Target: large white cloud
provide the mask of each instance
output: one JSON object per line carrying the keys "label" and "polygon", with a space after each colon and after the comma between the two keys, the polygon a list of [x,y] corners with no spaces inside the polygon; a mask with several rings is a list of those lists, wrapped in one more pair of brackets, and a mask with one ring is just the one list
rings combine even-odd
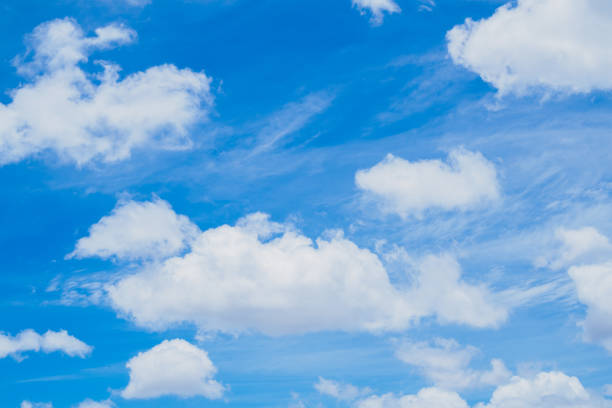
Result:
{"label": "large white cloud", "polygon": [[382,23],[384,18],[384,13],[392,14],[401,12],[399,5],[393,0],[352,0],[353,6],[357,8],[363,14],[368,10],[371,14],[371,24],[378,25]]}
{"label": "large white cloud", "polygon": [[474,357],[478,354],[479,350],[470,346],[462,347],[455,340],[438,338],[434,339],[433,343],[402,341],[396,351],[396,355],[400,360],[417,368],[419,372],[433,382],[436,386],[444,389],[459,390],[472,387],[498,385],[504,383],[510,378],[511,374],[502,361],[497,359],[491,360],[491,368],[487,370],[477,370],[469,367]]}
{"label": "large white cloud", "polygon": [[398,214],[403,217],[413,216],[421,217],[424,211],[431,208],[443,210],[466,209],[477,207],[485,203],[497,200],[500,196],[496,170],[494,165],[477,152],[471,152],[464,149],[456,149],[449,154],[448,163],[437,160],[425,160],[413,162],[390,155],[370,169],[361,170],[356,173],[355,179],[357,186],[377,202],[383,211]]}
{"label": "large white cloud", "polygon": [[129,260],[170,257],[183,251],[199,232],[199,228],[186,217],[176,214],[166,201],[156,199],[150,202],[120,201],[110,215],[104,217],[90,228],[89,236],[79,240],[74,251],[67,258],[80,258],[96,256],[105,259],[111,257]]}
{"label": "large white cloud", "polygon": [[372,396],[357,403],[357,408],[449,408],[469,408],[467,404],[457,393],[435,388],[426,388],[421,390],[415,395],[396,396],[392,394],[387,394],[380,396]]}
{"label": "large white cloud", "polygon": [[[200,232],[183,255],[152,262],[142,262],[136,273],[126,275],[106,287],[107,296],[113,308],[139,325],[155,329],[164,329],[183,322],[193,323],[204,331],[242,332],[257,331],[272,335],[312,332],[328,330],[367,331],[404,330],[425,317],[434,317],[441,323],[453,323],[481,327],[495,327],[506,319],[509,307],[502,303],[483,285],[474,285],[463,282],[461,268],[451,255],[429,255],[417,261],[414,270],[410,270],[412,285],[399,288],[391,284],[388,274],[379,257],[371,251],[359,247],[339,233],[332,233],[313,241],[289,225],[271,222],[266,214],[256,213],[239,220],[235,226],[225,225]],[[114,251],[129,252],[130,239],[123,242],[120,238],[107,246],[98,246],[94,253],[113,257]],[[107,217],[106,224],[114,224],[113,214]],[[146,206],[150,204],[127,204],[123,206]],[[139,221],[147,224],[146,216]],[[139,227],[129,224],[130,230]]]}
{"label": "large white cloud", "polygon": [[455,27],[447,33],[448,49],[453,61],[477,73],[485,80],[497,88],[500,94],[522,94],[535,90],[576,93],[612,89],[612,53],[608,40],[612,35],[612,3],[607,0],[518,0],[517,4],[509,3],[497,9],[491,17],[476,21],[469,19],[463,24]]}
{"label": "large white cloud", "polygon": [[194,124],[206,119],[213,102],[209,79],[205,74],[169,65],[157,66],[119,78],[119,66],[106,62],[98,62],[104,70],[97,74],[88,74],[81,66],[93,52],[132,42],[137,37],[135,32],[123,26],[115,24],[98,28],[93,36],[87,36],[73,19],[52,20],[40,25],[26,38],[30,50],[24,57],[16,59],[17,71],[27,79],[25,84],[11,91],[12,102],[0,105],[0,165],[17,161],[49,151],[53,152],[62,160],[82,165],[93,160],[111,162],[128,158],[133,150],[141,148],[182,149],[192,146],[188,131]]}
{"label": "large white cloud", "polygon": [[82,358],[88,355],[92,351],[92,347],[70,335],[65,330],[57,331],[48,331],[42,335],[28,329],[21,332],[15,336],[0,334],[0,358],[4,358],[10,355],[19,358],[24,353],[41,351],[45,353],[62,352],[67,355],[73,357],[77,356]]}
{"label": "large white cloud", "polygon": [[607,408],[612,407],[612,401],[606,400],[587,391],[577,377],[572,377],[560,372],[542,372],[531,378],[513,377],[509,384],[498,387],[494,392],[488,404],[479,404],[474,408],[518,408],[527,407],[550,408]]}
{"label": "large white cloud", "polygon": [[199,396],[214,399],[222,398],[225,387],[214,379],[217,370],[205,351],[181,339],[167,340],[145,352],[141,352],[126,363],[130,373],[129,385],[121,392],[121,396],[126,399],[149,399],[164,396],[173,395],[185,398]]}

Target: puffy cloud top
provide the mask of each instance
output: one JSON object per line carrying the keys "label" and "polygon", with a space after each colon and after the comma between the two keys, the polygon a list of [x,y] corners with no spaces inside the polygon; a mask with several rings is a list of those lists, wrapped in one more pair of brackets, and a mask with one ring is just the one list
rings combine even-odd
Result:
{"label": "puffy cloud top", "polygon": [[104,259],[112,257],[126,260],[163,258],[178,254],[199,234],[199,228],[186,217],[175,213],[167,202],[156,198],[154,201],[141,203],[133,201],[121,201],[109,216],[104,217],[90,228],[89,236],[82,238],[77,242],[75,250],[67,258],[80,258],[96,256]]}
{"label": "puffy cloud top", "polygon": [[27,39],[30,51],[23,57],[15,59],[18,71],[30,81],[11,92],[12,102],[6,105],[0,103],[0,165],[13,162],[48,151],[54,152],[62,160],[82,165],[94,160],[111,162],[128,158],[133,150],[138,148],[185,149],[192,145],[187,132],[191,126],[206,119],[214,101],[210,89],[210,80],[205,74],[169,65],[156,66],[119,79],[120,67],[108,62],[98,62],[104,71],[94,75],[85,72],[80,66],[95,51],[114,47],[132,42],[136,37],[136,32],[121,25],[113,24],[96,29],[93,36],[87,36],[73,19],[62,19],[40,24]]}
{"label": "puffy cloud top", "polygon": [[185,397],[202,396],[211,399],[221,398],[224,392],[224,386],[213,379],[217,370],[206,352],[184,340],[177,339],[173,340],[167,340],[147,351],[140,353],[129,361],[126,366],[130,371],[130,380],[128,386],[121,392],[121,396],[126,399],[147,399],[170,395]]}
{"label": "puffy cloud top", "polygon": [[480,153],[457,149],[449,154],[448,163],[437,160],[408,161],[390,154],[383,161],[368,169],[357,171],[355,178],[357,186],[375,200],[385,212],[396,213],[403,217],[414,216],[421,217],[424,211],[431,208],[443,210],[464,209],[472,208],[487,202],[497,200],[500,196],[496,170],[493,164],[484,158]]}
{"label": "puffy cloud top", "polygon": [[475,72],[498,89],[500,94],[523,94],[533,91],[550,91],[574,93],[583,93],[595,90],[612,90],[612,53],[608,40],[612,35],[612,3],[606,0],[519,0],[515,5],[509,3],[497,9],[491,17],[476,21],[469,19],[463,24],[456,26],[447,33],[448,51],[454,62]]}

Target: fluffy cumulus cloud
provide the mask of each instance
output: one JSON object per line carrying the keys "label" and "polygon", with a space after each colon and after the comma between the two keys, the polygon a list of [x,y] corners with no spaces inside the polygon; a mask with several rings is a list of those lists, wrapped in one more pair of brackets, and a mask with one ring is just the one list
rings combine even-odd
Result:
{"label": "fluffy cumulus cloud", "polygon": [[550,408],[607,408],[612,407],[612,401],[606,400],[587,391],[577,377],[572,377],[560,372],[542,372],[532,378],[513,377],[510,383],[498,387],[494,392],[488,404],[479,404],[474,408],[510,408],[527,407]]}
{"label": "fluffy cumulus cloud", "polygon": [[399,5],[393,0],[352,0],[353,6],[357,8],[364,15],[367,11],[371,13],[371,20],[370,20],[373,25],[378,25],[382,24],[384,18],[384,14],[387,13],[392,14],[401,12]]}
{"label": "fluffy cumulus cloud", "polygon": [[193,145],[187,133],[191,126],[206,119],[213,102],[210,87],[210,80],[205,74],[169,65],[154,66],[145,71],[133,73],[120,80],[120,67],[110,62],[98,61],[102,71],[95,74],[88,73],[81,67],[92,53],[132,42],[136,37],[136,32],[121,25],[113,24],[96,29],[92,36],[87,36],[73,19],[61,19],[41,24],[26,38],[30,49],[26,55],[15,60],[18,71],[26,80],[24,84],[10,92],[12,102],[0,105],[0,165],[17,161],[46,152],[53,152],[62,160],[82,165],[92,161],[112,162],[128,158],[134,149],[154,147],[160,149],[184,149]]}
{"label": "fluffy cumulus cloud", "polygon": [[319,377],[318,382],[314,386],[317,391],[322,395],[326,395],[341,401],[352,401],[367,394],[371,393],[371,389],[367,388],[359,388],[351,384],[343,383]]}
{"label": "fluffy cumulus cloud", "polygon": [[185,398],[199,396],[214,399],[221,398],[224,392],[224,386],[213,379],[217,370],[205,351],[181,339],[167,340],[145,352],[141,352],[126,363],[130,373],[129,385],[121,392],[121,396],[126,399],[148,399],[171,395]]}
{"label": "fluffy cumulus cloud", "polygon": [[404,218],[411,216],[421,217],[426,210],[431,208],[441,210],[470,209],[499,199],[500,195],[496,169],[493,164],[477,152],[471,152],[464,149],[457,149],[450,152],[447,163],[440,160],[425,160],[412,162],[390,155],[372,168],[358,171],[355,177],[356,185],[379,205],[384,212],[397,214]]}
{"label": "fluffy cumulus cloud", "polygon": [[496,359],[492,360],[490,370],[477,370],[469,367],[474,357],[479,353],[478,349],[470,346],[462,347],[454,340],[437,338],[432,343],[403,341],[399,344],[396,355],[400,360],[415,367],[419,372],[434,383],[438,388],[457,390],[474,387],[497,385],[507,382],[511,374],[502,361]]}
{"label": "fluffy cumulus cloud", "polygon": [[[497,326],[506,319],[508,311],[485,286],[469,284],[461,279],[462,271],[456,260],[450,255],[427,256],[417,262],[417,266],[410,271],[412,284],[403,288],[393,285],[381,260],[370,250],[361,248],[338,232],[326,234],[314,242],[290,225],[272,222],[266,214],[256,213],[239,220],[235,226],[224,225],[201,232],[192,240],[177,240],[190,243],[184,254],[161,260],[139,262],[137,272],[125,275],[105,288],[110,304],[123,316],[129,316],[137,324],[148,328],[164,329],[183,322],[193,323],[203,331],[219,331],[232,333],[256,331],[271,335],[279,335],[329,330],[360,331],[404,330],[426,316],[436,317],[440,323],[456,323],[479,327]],[[97,247],[96,253],[114,257],[113,250],[128,251],[130,242],[119,240],[106,247]],[[146,207],[146,203],[122,204]],[[106,222],[113,225],[111,214]],[[129,229],[137,228],[133,223]]]}
{"label": "fluffy cumulus cloud", "polygon": [[585,340],[602,344],[608,351],[612,352],[612,261],[600,264],[574,266],[570,268],[568,272],[576,287],[578,299],[588,307],[586,318],[582,323]]}
{"label": "fluffy cumulus cloud", "polygon": [[125,260],[148,259],[176,255],[186,248],[188,243],[192,241],[199,232],[199,228],[186,217],[175,213],[167,202],[156,199],[150,202],[120,201],[116,207],[109,216],[104,217],[90,228],[89,236],[79,240],[74,251],[67,258],[80,258],[96,256],[105,259],[112,257]]}
{"label": "fluffy cumulus cloud", "polygon": [[574,284],[578,300],[587,307],[586,319],[580,323],[584,331],[584,339],[589,342],[599,343],[612,353],[612,296],[612,247],[608,238],[593,227],[585,227],[577,229],[558,228],[555,235],[560,245],[546,265],[552,268],[568,267],[568,273]]}
{"label": "fluffy cumulus cloud", "polygon": [[416,395],[410,395],[398,396],[391,394],[387,394],[380,396],[373,396],[358,402],[357,408],[430,408],[434,407],[439,408],[469,408],[467,404],[457,393],[435,388],[426,388],[421,390]]}
{"label": "fluffy cumulus cloud", "polygon": [[509,3],[499,8],[491,17],[476,21],[467,18],[465,23],[455,27],[447,33],[448,50],[454,62],[475,72],[498,89],[500,94],[524,94],[533,90],[575,93],[612,89],[612,53],[607,40],[612,34],[612,4],[607,0],[518,0],[517,4]]}
{"label": "fluffy cumulus cloud", "polygon": [[85,357],[92,351],[92,347],[70,335],[65,330],[57,331],[48,331],[41,335],[32,330],[25,330],[14,336],[0,334],[0,358],[11,356],[18,358],[24,353],[41,351],[45,353],[60,352],[72,357]]}

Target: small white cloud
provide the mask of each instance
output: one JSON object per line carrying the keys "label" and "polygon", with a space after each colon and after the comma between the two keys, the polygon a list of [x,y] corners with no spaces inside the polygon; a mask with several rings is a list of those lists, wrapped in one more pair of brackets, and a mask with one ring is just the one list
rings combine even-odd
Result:
{"label": "small white cloud", "polygon": [[79,408],[114,408],[115,404],[110,401],[96,401],[89,399],[83,401],[76,407]]}
{"label": "small white cloud", "polygon": [[205,351],[181,339],[167,340],[145,352],[141,352],[130,360],[126,365],[130,372],[130,380],[128,386],[121,392],[121,396],[126,399],[148,399],[171,395],[187,398],[201,396],[211,399],[221,398],[225,389],[223,385],[213,379],[217,370]]}
{"label": "small white cloud", "polygon": [[113,258],[124,260],[149,259],[155,259],[169,257],[177,254],[186,249],[188,245],[200,232],[199,228],[186,217],[175,213],[166,201],[158,199],[148,202],[120,201],[110,215],[104,217],[90,228],[88,237],[82,238],[77,242],[75,250],[66,257],[71,258],[81,258],[97,256],[104,259]]}
{"label": "small white cloud", "polygon": [[319,377],[318,381],[314,386],[317,391],[321,394],[329,396],[342,401],[352,401],[360,397],[362,397],[372,392],[369,388],[359,388],[351,384],[342,383],[320,377]]}
{"label": "small white cloud", "polygon": [[371,13],[371,20],[370,20],[373,25],[378,25],[382,24],[384,17],[384,13],[392,14],[401,12],[399,5],[393,0],[352,0],[353,6],[357,8],[362,14],[366,14],[366,10]]}
{"label": "small white cloud", "polygon": [[15,60],[18,72],[27,79],[25,84],[11,91],[12,102],[0,105],[0,165],[15,162],[47,152],[54,152],[61,160],[83,165],[92,161],[112,162],[129,158],[134,149],[152,148],[173,150],[189,148],[192,144],[187,131],[196,123],[206,120],[213,103],[209,79],[205,74],[169,65],[156,66],[127,76],[119,80],[119,66],[106,62],[99,62],[104,71],[95,75],[85,72],[80,66],[93,52],[133,42],[137,36],[134,30],[115,24],[95,29],[95,35],[88,37],[73,19],[52,20],[40,25],[27,38],[29,52],[23,57]]}
{"label": "small white cloud", "polygon": [[[106,294],[110,304],[122,316],[129,316],[139,326],[161,330],[186,322],[193,323],[203,332],[219,332],[237,333],[255,331],[271,335],[281,335],[332,330],[377,332],[404,330],[426,317],[435,317],[441,324],[455,323],[478,327],[496,327],[508,317],[508,306],[499,302],[486,286],[469,284],[463,281],[460,265],[451,255],[427,256],[403,266],[413,285],[394,287],[380,258],[370,250],[361,248],[340,233],[329,234],[314,241],[297,231],[292,225],[271,222],[266,214],[256,213],[239,220],[235,226],[225,225],[200,232],[190,240],[163,241],[157,251],[168,256],[153,262],[142,261],[131,265],[130,270],[136,272],[122,275],[105,286],[98,282],[93,287],[97,296]],[[121,228],[139,230],[139,223],[118,223],[111,252],[89,251],[96,256],[116,256],[117,249],[127,254],[141,253],[142,242],[131,238],[131,232],[122,232]],[[170,257],[176,247],[172,242],[186,242],[187,248],[182,255]],[[140,209],[150,207],[151,203],[125,203],[121,206]],[[95,284],[87,281],[71,287],[71,291]],[[171,212],[169,205],[163,204],[163,213]],[[147,222],[147,217],[142,217],[139,222]]]}
{"label": "small white cloud", "polygon": [[495,166],[477,152],[472,152],[462,149],[456,149],[449,154],[448,163],[437,160],[427,160],[412,162],[390,155],[372,168],[358,171],[355,177],[356,185],[378,204],[384,212],[397,214],[404,218],[411,216],[420,217],[429,209],[449,210],[474,208],[499,199],[500,195]]}
{"label": "small white cloud", "polygon": [[513,93],[518,95],[541,90],[558,92],[577,93],[612,89],[612,52],[607,41],[612,35],[612,3],[606,0],[519,0],[516,4],[511,2],[497,9],[491,17],[476,21],[468,18],[464,24],[456,26],[447,33],[448,51],[454,62],[475,72],[498,89],[500,95]]}
{"label": "small white cloud", "polygon": [[79,357],[83,358],[92,352],[92,347],[70,335],[65,330],[59,331],[48,331],[42,335],[28,329],[21,332],[15,336],[9,336],[4,334],[0,334],[0,358],[4,358],[10,355],[19,358],[22,353],[43,351],[44,353],[61,352],[72,357]]}
{"label": "small white cloud", "polygon": [[387,394],[380,396],[373,396],[366,399],[362,400],[357,403],[357,408],[450,408],[470,408],[467,404],[457,393],[435,388],[426,388],[421,390],[416,395],[410,395],[398,396],[391,394]]}
{"label": "small white cloud", "polygon": [[469,367],[472,360],[479,352],[475,347],[468,346],[464,347],[460,346],[454,339],[434,339],[433,344],[421,342],[416,343],[408,341],[401,342],[396,351],[396,355],[400,360],[417,368],[420,373],[433,382],[435,386],[440,388],[454,390],[502,384],[508,380],[512,375],[501,360],[491,360],[491,368],[487,370],[476,370]]}
{"label": "small white cloud", "polygon": [[568,376],[560,372],[542,372],[531,378],[513,377],[509,384],[498,387],[494,392],[488,404],[480,403],[474,408],[508,408],[527,407],[550,408],[607,408],[612,407],[612,401],[608,401],[585,390],[578,378]]}
{"label": "small white cloud", "polygon": [[36,402],[24,401],[20,404],[20,408],[51,408],[53,407],[51,403],[44,403]]}
{"label": "small white cloud", "polygon": [[497,359],[491,360],[491,368],[487,370],[476,370],[469,367],[473,359],[478,353],[478,349],[470,346],[462,347],[455,340],[437,338],[431,343],[404,341],[400,343],[396,351],[396,355],[400,360],[417,368],[420,373],[433,382],[436,387],[453,390],[458,390],[483,386],[499,385],[510,380],[511,374],[502,361]]}

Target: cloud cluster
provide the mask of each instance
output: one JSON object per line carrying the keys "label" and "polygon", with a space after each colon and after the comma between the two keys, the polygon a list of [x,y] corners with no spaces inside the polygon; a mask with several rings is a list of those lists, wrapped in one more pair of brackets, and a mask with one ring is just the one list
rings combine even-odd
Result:
{"label": "cloud cluster", "polygon": [[370,20],[373,25],[378,25],[382,24],[384,17],[384,13],[392,14],[401,12],[399,5],[393,0],[352,0],[353,6],[357,8],[363,14],[368,10],[371,14],[371,20]]}
{"label": "cloud cluster", "polygon": [[499,7],[491,17],[476,21],[468,18],[464,24],[456,26],[447,33],[448,51],[454,62],[475,72],[498,89],[499,94],[523,94],[534,91],[548,91],[570,93],[584,93],[596,90],[612,90],[612,53],[607,40],[612,34],[612,4],[606,0],[519,0]]}
{"label": "cloud cluster", "polygon": [[[389,331],[406,329],[424,317],[434,317],[441,323],[463,324],[478,327],[495,327],[506,319],[508,311],[485,286],[468,284],[461,279],[461,267],[451,255],[425,256],[410,272],[412,285],[398,288],[390,282],[388,273],[379,257],[368,249],[361,248],[338,232],[329,233],[313,242],[290,225],[272,222],[266,214],[256,213],[239,220],[235,226],[225,225],[196,233],[197,237],[175,241],[190,243],[183,255],[141,263],[136,273],[126,275],[105,288],[110,304],[123,316],[128,316],[138,325],[155,329],[163,329],[185,322],[193,323],[203,331],[219,331],[233,333],[255,331],[271,335],[280,335],[331,330],[354,331]],[[123,224],[113,220],[120,212],[105,217],[104,225],[113,227],[105,233],[116,238],[112,241],[100,240],[93,253],[111,257],[118,248],[121,253],[132,253],[129,246],[135,241],[121,238],[136,235],[145,239],[137,241],[137,249],[159,243],[154,234],[149,236],[153,243],[145,242],[148,235],[137,232],[140,227],[147,229],[157,211],[139,212],[138,222]],[[168,204],[159,199],[149,203],[122,203],[125,208],[147,208],[160,207],[163,212],[169,211]],[[123,231],[128,226],[130,233]]]}
{"label": "cloud cluster", "polygon": [[469,367],[472,360],[478,354],[479,350],[470,346],[462,347],[454,340],[437,338],[432,343],[403,341],[399,345],[395,355],[402,361],[417,368],[418,372],[433,382],[435,386],[443,389],[458,390],[475,387],[497,385],[507,382],[511,374],[502,361],[497,359],[491,360],[491,370],[477,370]]}
{"label": "cloud cluster", "polygon": [[437,160],[408,161],[390,154],[381,162],[371,168],[358,171],[355,177],[356,185],[378,204],[384,212],[397,214],[404,218],[411,216],[421,217],[425,211],[431,208],[441,210],[469,209],[500,199],[500,190],[494,165],[477,152],[471,152],[464,149],[457,149],[450,152],[447,163]]}
{"label": "cloud cluster", "polygon": [[131,74],[120,80],[120,67],[110,62],[96,61],[103,71],[96,74],[87,73],[82,66],[92,53],[132,42],[136,39],[136,32],[121,25],[113,24],[96,29],[93,36],[87,36],[74,20],[66,18],[40,24],[27,38],[29,50],[26,55],[15,60],[18,71],[28,81],[10,92],[12,102],[0,105],[0,165],[15,162],[46,152],[54,152],[61,160],[82,165],[92,161],[112,162],[128,158],[135,149],[151,148],[175,150],[189,148],[192,144],[187,131],[194,125],[206,119],[213,103],[209,79],[205,74],[169,65],[154,66],[144,71]]}
{"label": "cloud cluster", "polygon": [[201,396],[211,399],[221,398],[225,389],[223,385],[213,379],[217,370],[206,352],[184,340],[176,339],[174,340],[167,340],[147,351],[141,353],[129,360],[126,365],[130,372],[130,378],[128,386],[121,392],[121,396],[126,399],[147,399],[170,395],[178,396],[183,398]]}
{"label": "cloud cluster", "polygon": [[[561,372],[542,372],[530,378],[514,376],[507,383],[496,388],[488,403],[477,403],[473,408],[522,408],[526,407],[549,408],[612,408],[612,402],[586,390],[581,383],[578,378],[568,376]],[[433,387],[422,389],[417,394],[399,395],[392,394],[376,395],[357,401],[356,406],[360,408],[469,408],[468,404],[458,393]]]}
{"label": "cloud cluster", "polygon": [[28,329],[21,332],[15,336],[9,336],[4,334],[0,334],[0,359],[9,356],[20,358],[22,353],[43,351],[44,353],[61,352],[72,357],[79,357],[83,358],[92,352],[92,347],[86,344],[80,340],[68,334],[66,330],[56,331],[48,331],[42,335]]}

